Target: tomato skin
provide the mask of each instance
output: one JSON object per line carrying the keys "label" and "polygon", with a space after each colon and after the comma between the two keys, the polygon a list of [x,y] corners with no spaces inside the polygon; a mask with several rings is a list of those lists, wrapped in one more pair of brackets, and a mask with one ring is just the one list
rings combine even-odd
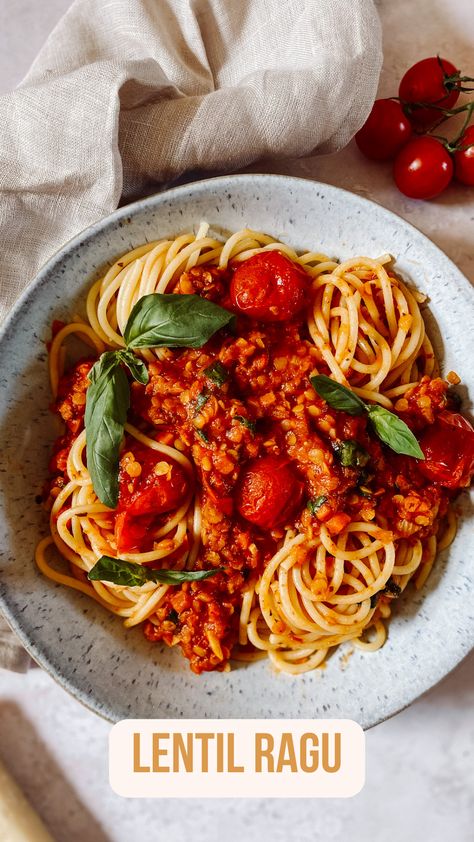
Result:
{"label": "tomato skin", "polygon": [[374,102],[372,110],[364,125],[355,136],[355,140],[361,152],[369,159],[379,161],[391,160],[409,139],[412,133],[412,127],[399,102],[389,99],[379,99]]}
{"label": "tomato skin", "polygon": [[433,137],[426,136],[412,139],[400,150],[395,160],[393,173],[395,182],[399,190],[408,197],[416,199],[432,199],[441,193],[450,183],[453,173],[453,160],[443,145]]}
{"label": "tomato skin", "polygon": [[455,151],[454,160],[455,176],[458,181],[469,186],[474,186],[474,125],[470,125],[459,140],[459,146],[467,146],[472,143],[467,149]]}
{"label": "tomato skin", "polygon": [[279,251],[271,250],[256,254],[239,264],[233,275],[230,288],[232,304],[241,313],[264,322],[275,322],[284,321],[294,316],[303,308],[310,285],[310,276],[300,267]]}
{"label": "tomato skin", "polygon": [[[399,87],[399,96],[403,103],[410,104],[419,102],[436,104],[439,108],[449,109],[453,108],[459,97],[458,84],[450,89],[445,87],[445,76],[451,76],[459,72],[449,60],[430,57],[416,63],[404,74]],[[441,111],[436,108],[414,108],[409,114],[410,121],[417,129],[426,129],[433,125],[442,115]]]}
{"label": "tomato skin", "polygon": [[[156,517],[179,507],[188,492],[189,483],[187,475],[181,466],[161,453],[145,446],[141,443],[128,440],[120,462],[119,479],[119,498],[115,523],[115,534],[118,552],[146,551],[142,548]],[[140,464],[141,470],[138,476],[130,475],[127,469],[131,462]],[[167,463],[171,469],[166,473],[156,473],[155,467],[159,462],[162,469]]]}
{"label": "tomato skin", "polygon": [[469,486],[474,470],[474,428],[461,414],[448,411],[444,411],[439,415],[434,424],[427,428],[420,439],[420,445],[426,459],[418,463],[419,470],[427,478],[438,484],[451,489]]}
{"label": "tomato skin", "polygon": [[263,529],[269,530],[281,525],[294,514],[301,502],[304,487],[302,482],[297,477],[286,458],[271,456],[262,456],[255,459],[248,464],[242,475],[237,489],[236,504],[238,510],[242,517]]}

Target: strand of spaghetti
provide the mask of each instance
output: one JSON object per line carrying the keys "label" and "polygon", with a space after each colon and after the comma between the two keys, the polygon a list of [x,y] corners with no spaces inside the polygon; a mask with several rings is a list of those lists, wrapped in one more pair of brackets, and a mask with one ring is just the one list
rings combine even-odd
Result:
{"label": "strand of spaghetti", "polygon": [[170,457],[180,464],[191,474],[193,474],[193,468],[190,461],[185,455],[175,448],[152,439],[141,432],[133,425],[127,423],[125,426],[125,430],[136,439],[150,448]]}
{"label": "strand of spaghetti", "polygon": [[79,322],[75,322],[65,326],[58,331],[51,344],[49,355],[49,367],[51,390],[54,399],[57,395],[59,379],[62,374],[63,364],[59,358],[60,353],[64,340],[69,336],[73,334],[86,336],[92,343],[97,353],[100,354],[105,350],[104,344],[89,325]]}
{"label": "strand of spaghetti", "polygon": [[193,236],[193,241],[184,247],[172,258],[172,254],[175,250],[172,245],[167,255],[167,264],[158,283],[156,291],[160,293],[165,293],[170,283],[174,278],[179,270],[182,269],[190,257],[197,252],[198,256],[204,249],[213,249],[220,246],[219,242],[214,239],[205,237],[197,241]]}
{"label": "strand of spaghetti", "polygon": [[419,590],[424,586],[431,571],[436,556],[437,546],[436,536],[430,536],[426,545],[422,564],[420,566],[418,576],[416,577],[415,584],[416,589]]}
{"label": "strand of spaghetti", "polygon": [[266,244],[270,244],[274,242],[274,238],[254,231],[250,229],[244,229],[230,236],[222,246],[219,262],[219,268],[226,268],[231,259],[242,249],[242,243],[244,244],[244,248],[248,249],[248,243],[255,244],[255,247],[258,248]]}
{"label": "strand of spaghetti", "polygon": [[63,574],[51,567],[47,561],[45,554],[45,549],[54,544],[52,538],[48,536],[40,541],[35,550],[35,560],[39,569],[46,577],[55,582],[77,590],[91,597],[101,604],[105,608],[114,611],[113,606],[99,595],[92,586],[81,581],[71,576]]}
{"label": "strand of spaghetti", "polygon": [[387,635],[386,629],[384,624],[381,620],[377,620],[368,628],[375,629],[375,634],[372,640],[365,641],[360,638],[354,638],[354,645],[361,649],[368,651],[375,651],[381,648],[385,642]]}
{"label": "strand of spaghetti", "polygon": [[243,592],[239,622],[239,645],[246,645],[248,641],[247,628],[255,595],[255,581],[249,583]]}
{"label": "strand of spaghetti", "polygon": [[421,541],[417,540],[414,545],[415,546],[409,548],[409,553],[407,554],[409,559],[406,563],[398,564],[397,562],[394,566],[393,571],[393,575],[411,574],[416,571],[422,561],[423,547]]}

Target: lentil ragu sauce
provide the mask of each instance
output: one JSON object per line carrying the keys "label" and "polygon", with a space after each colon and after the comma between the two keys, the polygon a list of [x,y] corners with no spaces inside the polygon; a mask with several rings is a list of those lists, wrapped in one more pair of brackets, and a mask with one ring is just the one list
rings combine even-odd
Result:
{"label": "lentil ragu sauce", "polygon": [[[144,624],[147,639],[180,645],[194,672],[225,668],[237,640],[241,592],[249,580],[256,577],[279,547],[288,527],[305,532],[310,540],[323,521],[332,535],[340,534],[351,520],[377,522],[382,529],[409,540],[427,537],[436,530],[453,492],[424,475],[416,459],[395,454],[370,431],[365,414],[355,417],[329,408],[310,385],[309,374],[329,372],[309,335],[304,315],[300,312],[282,321],[259,321],[239,313],[234,330],[221,330],[201,349],[167,350],[163,359],[149,363],[149,384],[131,383],[131,421],[148,435],[185,453],[195,466],[194,490],[180,467],[126,436],[121,456],[119,504],[115,513],[117,552],[144,552],[153,548],[153,534],[166,518],[193,490],[200,495],[202,511],[202,541],[195,568],[225,568],[211,578],[170,587],[153,620]],[[62,378],[54,409],[65,422],[66,433],[58,439],[50,466],[52,475],[46,494],[54,497],[65,481],[66,459],[71,444],[83,428],[88,373],[95,359],[82,360]],[[418,436],[451,407],[447,382],[425,377],[394,406],[399,415]],[[196,293],[232,310],[229,290],[233,271],[195,267],[181,276],[173,291],[184,294]]]}

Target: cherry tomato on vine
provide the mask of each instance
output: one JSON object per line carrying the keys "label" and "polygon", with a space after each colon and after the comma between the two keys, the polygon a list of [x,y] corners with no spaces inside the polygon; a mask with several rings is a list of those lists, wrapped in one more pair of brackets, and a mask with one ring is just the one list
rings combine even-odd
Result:
{"label": "cherry tomato on vine", "polygon": [[[454,160],[455,176],[457,180],[466,185],[474,186],[474,125],[470,125],[466,130],[458,142],[459,149],[454,153]],[[462,147],[469,147],[463,149]]]}
{"label": "cherry tomato on vine", "polygon": [[474,429],[471,425],[461,414],[448,411],[443,411],[433,424],[427,428],[420,439],[420,445],[426,460],[418,463],[419,470],[429,479],[445,487],[452,489],[469,486],[474,470]]}
{"label": "cherry tomato on vine", "polygon": [[[414,64],[404,75],[399,85],[399,96],[403,103],[408,105],[407,112],[413,125],[419,129],[426,129],[433,125],[442,115],[441,109],[452,109],[459,96],[459,71],[450,61],[436,57],[429,57]],[[410,104],[431,103],[436,104],[437,108],[419,107],[410,108]]]}
{"label": "cherry tomato on vine", "polygon": [[408,197],[418,199],[431,199],[440,194],[450,183],[453,173],[453,163],[451,157],[441,142],[432,137],[425,136],[412,139],[399,152],[394,163],[394,179],[398,189]]}
{"label": "cherry tomato on vine", "polygon": [[371,113],[362,128],[357,132],[355,139],[358,147],[365,156],[372,160],[383,161],[392,159],[400,149],[409,139],[412,133],[412,127],[399,102],[391,99],[378,99],[374,103]]}
{"label": "cherry tomato on vine", "polygon": [[231,296],[234,307],[250,317],[266,322],[284,321],[293,316],[303,308],[312,278],[299,266],[279,251],[271,250],[258,253],[239,264],[234,273],[231,283]]}
{"label": "cherry tomato on vine", "polygon": [[294,514],[301,502],[303,491],[303,484],[297,477],[287,459],[274,456],[263,456],[255,459],[248,464],[241,477],[237,490],[237,508],[242,517],[261,528],[269,530],[282,524]]}

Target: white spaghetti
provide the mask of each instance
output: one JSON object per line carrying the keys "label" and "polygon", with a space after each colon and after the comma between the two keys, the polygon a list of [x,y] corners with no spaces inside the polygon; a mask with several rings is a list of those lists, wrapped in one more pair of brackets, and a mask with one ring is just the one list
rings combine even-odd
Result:
{"label": "white spaghetti", "polygon": [[[437,375],[435,358],[418,305],[425,299],[392,273],[390,256],[352,258],[339,264],[319,252],[300,253],[264,234],[245,229],[223,241],[210,235],[207,223],[201,223],[197,232],[147,243],[125,254],[91,287],[87,300],[87,323],[78,318],[56,332],[49,355],[51,386],[55,399],[63,374],[65,341],[74,333],[87,344],[94,355],[124,346],[124,329],[135,303],[147,294],[171,292],[182,277],[198,267],[228,269],[261,252],[277,250],[308,273],[307,344],[313,344],[311,374],[326,373],[364,400],[391,410],[406,411],[412,391]],[[358,508],[358,515],[340,530],[330,528],[331,523],[311,517],[307,510],[284,529],[272,557],[248,576],[239,598],[239,617],[233,656],[247,661],[267,654],[275,669],[294,674],[320,667],[330,649],[347,641],[369,651],[384,644],[393,593],[386,590],[388,582],[400,594],[412,578],[418,588],[424,584],[437,554],[455,536],[455,516],[450,508],[442,530],[433,514],[429,534],[410,518],[397,534],[369,493]],[[150,581],[140,586],[123,586],[104,581],[88,581],[87,574],[103,555],[117,557],[114,512],[97,499],[86,463],[86,430],[80,429],[69,450],[64,484],[54,489],[50,518],[50,535],[39,542],[35,561],[45,577],[85,593],[122,619],[128,628],[148,620],[157,627],[161,624],[159,610],[175,587]],[[214,528],[203,502],[203,490],[196,474],[192,448],[185,448],[179,440],[157,441],[155,430],[139,428],[135,422],[126,424],[126,437],[155,451],[157,457],[178,464],[189,477],[189,495],[154,529],[152,550],[120,553],[124,561],[180,570],[194,570]],[[292,420],[303,413],[331,438],[335,421],[322,413],[306,382],[288,417],[280,421],[287,442],[292,442]],[[214,668],[228,668],[218,636],[209,625],[207,635]],[[178,352],[163,348],[139,352],[148,366],[170,359]],[[331,476],[332,466],[318,453],[311,455],[321,472]],[[69,566],[68,573],[53,555],[54,546]],[[285,364],[273,359],[273,369]]]}

